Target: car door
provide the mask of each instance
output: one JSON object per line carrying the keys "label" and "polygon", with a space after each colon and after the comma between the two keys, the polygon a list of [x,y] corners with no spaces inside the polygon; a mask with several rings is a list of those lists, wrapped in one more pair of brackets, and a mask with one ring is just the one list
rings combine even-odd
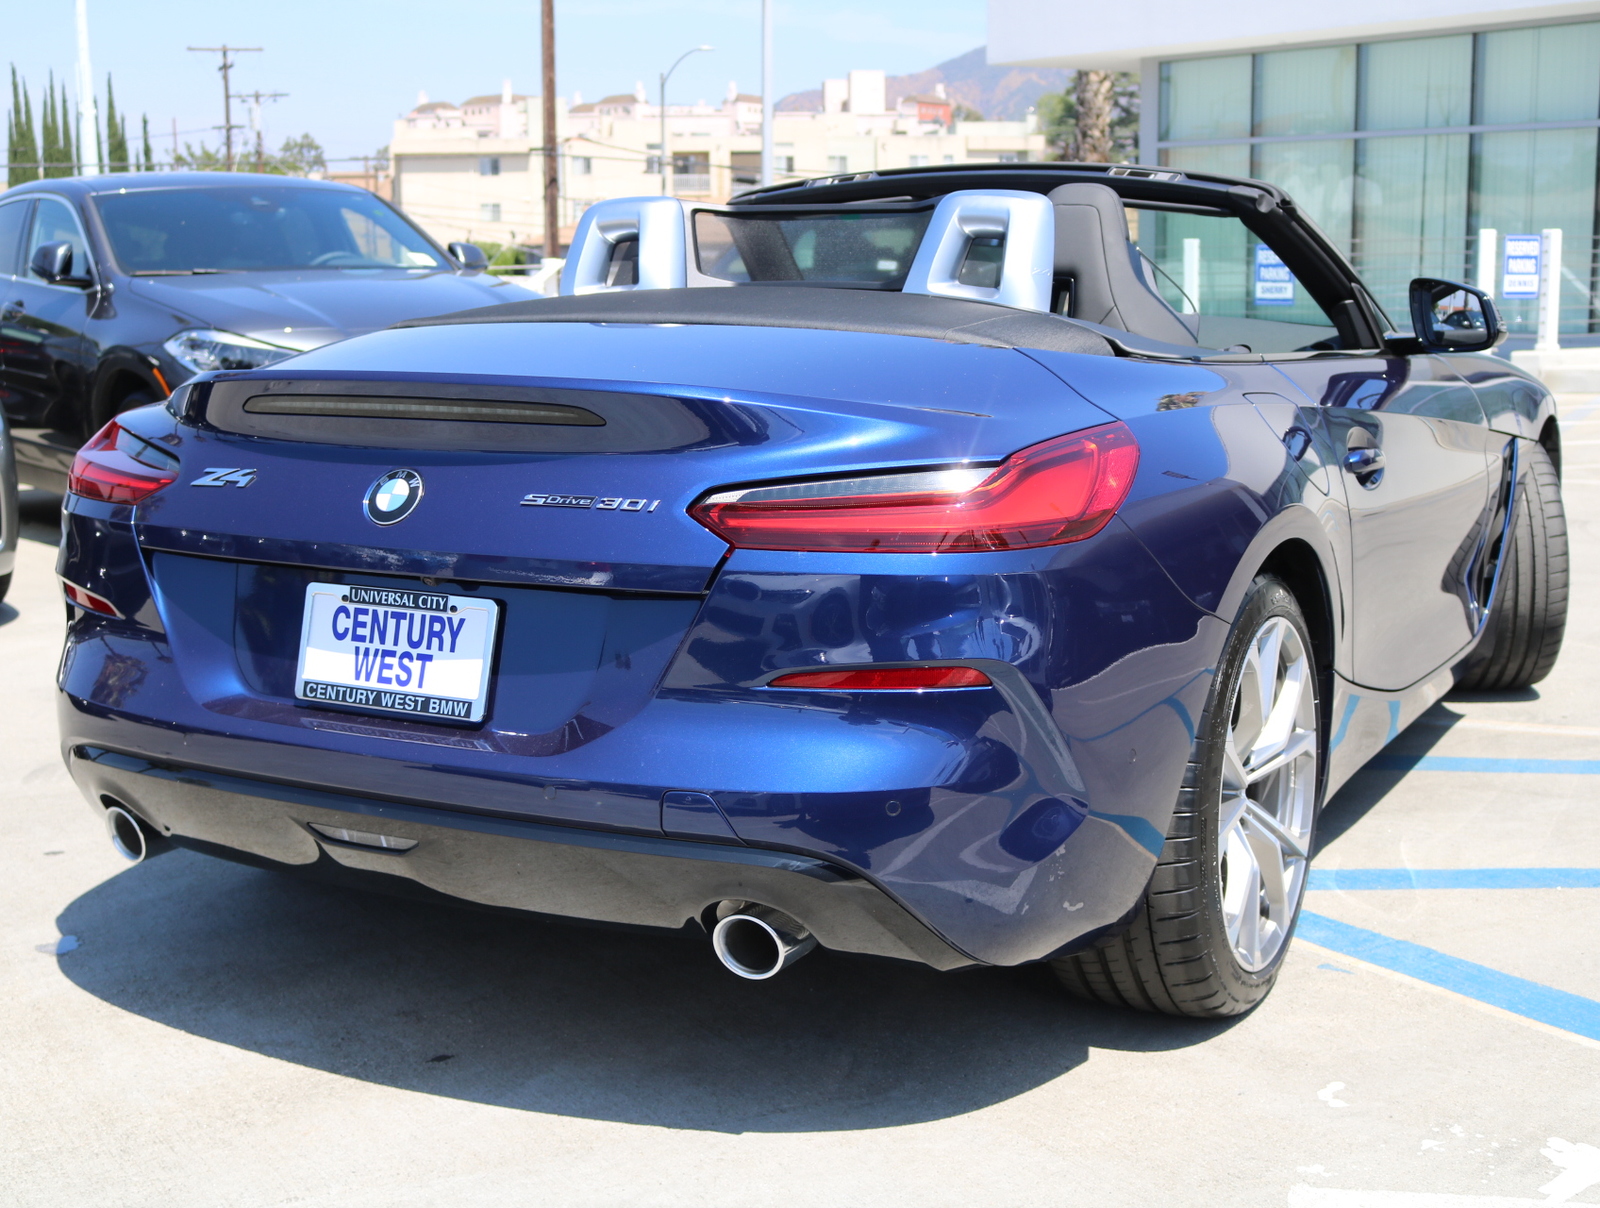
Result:
{"label": "car door", "polygon": [[15,330],[14,313],[6,304],[15,297],[14,279],[18,272],[22,255],[22,244],[33,205],[32,198],[18,198],[8,201],[0,200],[0,404],[9,422],[18,423],[21,412],[21,397],[9,388],[5,367],[9,359],[8,351],[11,345],[19,342],[22,332]]}
{"label": "car door", "polygon": [[8,282],[0,306],[7,332],[7,347],[3,369],[6,391],[11,397],[13,428],[56,429],[81,438],[87,412],[87,394],[92,362],[85,333],[91,300],[90,292],[78,286],[48,283],[32,273],[28,266],[36,249],[45,244],[64,240],[72,244],[74,276],[89,276],[93,270],[82,226],[72,206],[59,197],[43,196],[35,204],[16,275]]}
{"label": "car door", "polygon": [[[1367,687],[1395,690],[1417,682],[1448,662],[1476,633],[1479,601],[1474,585],[1492,498],[1487,483],[1499,460],[1475,393],[1442,358],[1424,354],[1404,356],[1384,351],[1342,351],[1339,325],[1291,269],[1292,247],[1271,247],[1234,217],[1157,211],[1144,212],[1137,223],[1140,249],[1154,265],[1163,295],[1192,324],[1202,348],[1258,355],[1299,388],[1303,417],[1341,481],[1347,505],[1347,534],[1329,534],[1348,543],[1349,581],[1344,587],[1348,634],[1340,672]],[[1294,424],[1270,417],[1287,441]]]}
{"label": "car door", "polygon": [[1349,519],[1353,588],[1349,606],[1353,680],[1368,687],[1393,691],[1417,682],[1447,663],[1474,637],[1480,620],[1483,588],[1477,573],[1482,567],[1499,458],[1476,394],[1440,357],[1421,355],[1336,356],[1280,361],[1276,367],[1302,390],[1342,465]]}

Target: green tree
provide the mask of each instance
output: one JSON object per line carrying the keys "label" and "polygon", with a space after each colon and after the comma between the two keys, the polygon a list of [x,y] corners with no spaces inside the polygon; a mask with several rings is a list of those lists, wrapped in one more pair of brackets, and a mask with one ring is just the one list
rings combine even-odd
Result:
{"label": "green tree", "polygon": [[1041,131],[1045,134],[1052,158],[1083,162],[1129,162],[1136,156],[1139,119],[1138,75],[1134,73],[1113,73],[1077,71],[1070,87],[1062,93],[1045,94],[1036,107]]}
{"label": "green tree", "polygon": [[952,122],[971,121],[984,121],[983,114],[974,108],[958,101],[952,108]]}
{"label": "green tree", "polygon": [[150,135],[148,115],[142,115],[142,169],[147,172],[155,171],[155,160]]}
{"label": "green tree", "polygon": [[183,152],[176,154],[174,158],[174,168],[195,171],[224,171],[226,167],[225,159],[222,151],[213,149],[202,143],[197,151],[191,144],[185,143]]}
{"label": "green tree", "polygon": [[106,167],[109,172],[130,172],[129,153],[125,118],[117,112],[111,77],[108,73],[107,82],[106,130]]}
{"label": "green tree", "polygon": [[8,187],[40,178],[40,153],[34,125],[31,101],[25,81],[20,81],[13,64],[11,71],[12,105],[8,120]]}
{"label": "green tree", "polygon": [[267,156],[265,170],[270,173],[298,176],[305,176],[326,170],[326,160],[324,150],[314,137],[307,133],[295,138],[286,139],[276,155]]}

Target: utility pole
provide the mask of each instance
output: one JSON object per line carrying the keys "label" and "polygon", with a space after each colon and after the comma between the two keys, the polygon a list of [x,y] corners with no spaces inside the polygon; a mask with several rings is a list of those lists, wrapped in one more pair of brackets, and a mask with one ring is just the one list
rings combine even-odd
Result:
{"label": "utility pole", "polygon": [[264,156],[263,133],[261,118],[261,105],[264,100],[276,100],[290,95],[282,92],[264,93],[258,90],[252,93],[236,94],[233,99],[250,102],[250,127],[255,137],[255,171],[261,174],[264,170]]}
{"label": "utility pole", "polygon": [[542,135],[544,166],[543,208],[544,212],[544,255],[553,259],[559,255],[559,174],[556,96],[556,70],[554,0],[542,0],[541,21],[542,54]]}
{"label": "utility pole", "polygon": [[774,120],[772,22],[772,0],[761,0],[761,53],[762,107],[760,184],[764,187],[774,184]]}
{"label": "utility pole", "polygon": [[225,44],[217,47],[187,47],[190,52],[221,53],[221,62],[218,69],[222,76],[224,92],[225,119],[223,127],[225,142],[225,170],[232,172],[234,167],[233,142],[233,131],[235,127],[231,120],[231,103],[232,99],[230,73],[235,64],[229,57],[230,53],[262,52],[263,48],[246,48],[230,47]]}

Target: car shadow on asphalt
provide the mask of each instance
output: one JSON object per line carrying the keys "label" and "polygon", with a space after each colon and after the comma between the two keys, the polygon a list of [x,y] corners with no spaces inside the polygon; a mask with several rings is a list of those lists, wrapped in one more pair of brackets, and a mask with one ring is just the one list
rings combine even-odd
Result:
{"label": "car shadow on asphalt", "polygon": [[54,546],[59,545],[61,537],[61,519],[62,495],[38,489],[23,488],[18,493],[20,538]]}
{"label": "car shadow on asphalt", "polygon": [[1331,843],[1353,828],[1392,791],[1402,783],[1411,769],[1407,767],[1384,767],[1382,757],[1407,759],[1428,754],[1464,716],[1450,707],[1453,702],[1520,702],[1540,699],[1537,690],[1530,688],[1500,693],[1452,692],[1425,712],[1387,746],[1374,761],[1361,769],[1325,803],[1318,820],[1313,860]]}
{"label": "car shadow on asphalt", "polygon": [[888,1127],[957,1116],[1018,1096],[1083,1065],[1091,1048],[1158,1052],[1205,1042],[1230,1026],[1115,1010],[1066,999],[1043,967],[944,973],[902,962],[818,951],[769,982],[743,982],[717,965],[705,939],[574,926],[370,894],[176,851],[117,874],[68,905],[57,924],[81,946],[58,960],[73,983],[114,1006],[188,1033],[305,1066],[402,1089],[517,1109],[608,1121],[734,1133],[816,1131]]}

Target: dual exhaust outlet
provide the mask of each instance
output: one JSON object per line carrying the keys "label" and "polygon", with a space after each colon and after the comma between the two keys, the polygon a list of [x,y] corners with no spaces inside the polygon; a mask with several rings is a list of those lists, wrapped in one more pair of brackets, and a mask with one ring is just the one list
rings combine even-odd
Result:
{"label": "dual exhaust outlet", "polygon": [[[816,947],[817,941],[804,926],[786,914],[770,907],[745,903],[725,902],[719,909],[719,917],[712,930],[712,947],[721,964],[739,977],[751,980],[770,979]],[[171,842],[124,806],[107,800],[105,819],[111,843],[117,852],[132,865],[170,848]]]}
{"label": "dual exhaust outlet", "polygon": [[106,809],[105,820],[111,842],[115,850],[130,864],[137,864],[168,849],[172,842],[123,806],[107,798],[104,802]]}
{"label": "dual exhaust outlet", "polygon": [[712,931],[713,950],[723,966],[740,977],[750,980],[767,980],[815,949],[817,941],[805,927],[789,916],[770,907],[745,903],[724,902],[719,909],[719,918]]}

